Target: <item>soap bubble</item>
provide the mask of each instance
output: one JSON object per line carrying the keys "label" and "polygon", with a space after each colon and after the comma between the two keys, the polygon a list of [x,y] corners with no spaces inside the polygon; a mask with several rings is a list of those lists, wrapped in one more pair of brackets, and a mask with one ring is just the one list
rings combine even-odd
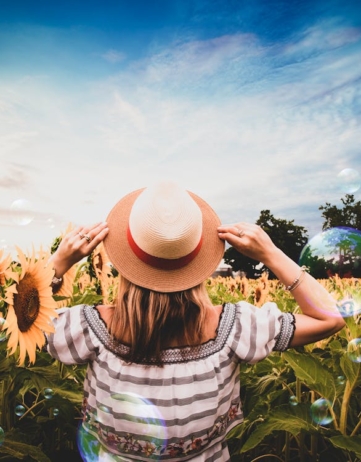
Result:
{"label": "soap bubble", "polygon": [[53,389],[49,388],[45,388],[44,391],[44,397],[47,399],[51,399],[54,395],[55,393]]}
{"label": "soap bubble", "polygon": [[337,302],[337,306],[340,313],[343,317],[348,317],[357,315],[361,313],[361,303],[357,301],[352,298],[347,298]]}
{"label": "soap bubble", "polygon": [[15,414],[20,417],[23,416],[26,410],[24,406],[22,405],[17,405],[15,408]]}
{"label": "soap bubble", "polygon": [[289,400],[289,404],[292,406],[296,406],[298,405],[298,401],[296,396],[292,395],[293,396],[290,396]]}
{"label": "soap bubble", "polygon": [[58,416],[60,412],[58,408],[54,408],[52,412],[53,414],[53,416]]}
{"label": "soap bubble", "polygon": [[345,193],[351,194],[357,191],[360,187],[361,183],[361,179],[359,173],[355,170],[350,168],[346,168],[341,171],[337,176],[338,185],[340,190]]}
{"label": "soap bubble", "polygon": [[18,225],[25,226],[32,222],[34,218],[34,214],[32,211],[32,206],[31,202],[25,199],[18,199],[11,204],[10,209],[12,213],[12,218],[14,222]]}
{"label": "soap bubble", "polygon": [[334,227],[318,234],[311,239],[309,241],[303,249],[300,256],[299,263],[308,267],[310,274],[316,278],[322,279],[330,277],[337,274],[341,277],[361,277],[361,232],[353,228],[345,227]]}
{"label": "soap bubble", "polygon": [[345,377],[342,375],[341,375],[337,377],[337,384],[340,385],[344,385],[345,383]]}
{"label": "soap bubble", "polygon": [[332,407],[331,402],[323,398],[321,398],[317,400],[311,405],[311,416],[315,423],[319,424],[320,425],[326,425],[332,422],[333,418],[331,412]]}
{"label": "soap bubble", "polygon": [[0,427],[0,446],[4,443],[5,437],[5,433],[2,427]]}
{"label": "soap bubble", "polygon": [[93,435],[86,431],[82,424],[80,426],[77,433],[77,443],[80,454],[84,462],[98,462],[102,459],[99,459],[99,453],[101,444],[97,438]]}
{"label": "soap bubble", "polygon": [[361,363],[361,338],[351,340],[348,344],[347,351],[348,356],[351,360],[352,361],[357,363]]}
{"label": "soap bubble", "polygon": [[48,218],[46,221],[48,227],[51,229],[55,228],[55,220],[52,218]]}

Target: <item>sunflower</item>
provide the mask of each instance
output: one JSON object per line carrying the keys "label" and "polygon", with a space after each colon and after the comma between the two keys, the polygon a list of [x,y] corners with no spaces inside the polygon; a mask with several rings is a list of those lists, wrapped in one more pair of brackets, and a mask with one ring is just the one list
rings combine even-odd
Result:
{"label": "sunflower", "polygon": [[115,280],[112,274],[111,267],[111,263],[107,254],[104,247],[103,242],[101,242],[94,250],[92,254],[92,263],[96,276],[100,283],[103,300],[103,304],[112,304],[114,297],[114,290]]}
{"label": "sunflower", "polygon": [[36,347],[41,348],[45,343],[44,333],[49,333],[54,332],[54,328],[51,322],[52,318],[57,317],[56,309],[56,303],[52,296],[51,282],[54,275],[54,271],[50,266],[45,267],[47,260],[42,252],[41,258],[36,259],[34,250],[28,259],[19,248],[17,248],[21,269],[18,282],[15,285],[15,290],[10,294],[7,318],[8,350],[10,350],[10,354],[14,354],[18,346],[20,347],[19,358],[19,365],[23,365],[27,353],[31,363],[35,363],[36,353]]}

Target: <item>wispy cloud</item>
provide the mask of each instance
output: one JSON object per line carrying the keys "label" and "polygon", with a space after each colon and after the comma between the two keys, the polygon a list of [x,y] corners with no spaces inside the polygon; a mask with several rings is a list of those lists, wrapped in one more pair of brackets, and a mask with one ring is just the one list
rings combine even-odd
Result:
{"label": "wispy cloud", "polygon": [[[12,166],[8,171],[4,173],[4,171],[0,174],[0,188],[9,189],[15,189],[22,188],[29,183],[29,175],[21,168]],[[2,168],[4,169],[4,163]]]}
{"label": "wispy cloud", "polygon": [[105,53],[101,55],[103,59],[111,63],[118,63],[123,61],[126,59],[126,55],[124,52],[118,51],[114,49],[109,49],[111,50],[107,50]]}

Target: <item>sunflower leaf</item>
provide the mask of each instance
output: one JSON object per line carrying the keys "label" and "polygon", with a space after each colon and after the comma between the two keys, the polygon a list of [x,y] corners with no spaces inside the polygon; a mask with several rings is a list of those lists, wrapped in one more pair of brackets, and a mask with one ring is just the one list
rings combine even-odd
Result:
{"label": "sunflower leaf", "polygon": [[258,446],[263,441],[266,436],[271,434],[276,431],[286,431],[295,436],[299,434],[301,430],[305,430],[310,433],[317,431],[311,423],[307,406],[299,405],[293,409],[288,405],[283,405],[270,412],[265,419],[260,420],[245,443],[244,443],[240,452],[243,453]]}
{"label": "sunflower leaf", "polygon": [[336,447],[340,448],[348,452],[352,452],[353,453],[359,458],[361,457],[361,436],[357,435],[353,436],[348,436],[338,435],[340,436],[335,436],[330,438],[331,443]]}

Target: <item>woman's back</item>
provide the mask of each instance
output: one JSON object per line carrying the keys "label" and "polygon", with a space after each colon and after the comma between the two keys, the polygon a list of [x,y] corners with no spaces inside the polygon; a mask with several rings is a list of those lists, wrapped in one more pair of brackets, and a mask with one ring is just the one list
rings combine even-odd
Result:
{"label": "woman's back", "polygon": [[[56,334],[49,336],[49,352],[64,363],[85,362],[90,361],[84,385],[84,430],[102,443],[105,452],[122,458],[118,460],[229,460],[228,450],[224,441],[226,433],[243,419],[240,401],[239,378],[239,364],[241,360],[258,361],[271,352],[277,341],[276,337],[281,331],[283,316],[272,303],[260,310],[243,302],[236,305],[225,305],[220,318],[215,338],[197,346],[165,349],[162,353],[163,367],[148,363],[130,363],[122,358],[127,355],[128,347],[115,341],[109,333],[96,308],[82,305],[62,311],[56,323]],[[252,333],[247,326],[256,323],[259,331]],[[64,335],[67,340],[67,348],[64,348]],[[81,437],[87,438],[86,433],[80,432]],[[104,460],[99,456],[97,460]]]}

